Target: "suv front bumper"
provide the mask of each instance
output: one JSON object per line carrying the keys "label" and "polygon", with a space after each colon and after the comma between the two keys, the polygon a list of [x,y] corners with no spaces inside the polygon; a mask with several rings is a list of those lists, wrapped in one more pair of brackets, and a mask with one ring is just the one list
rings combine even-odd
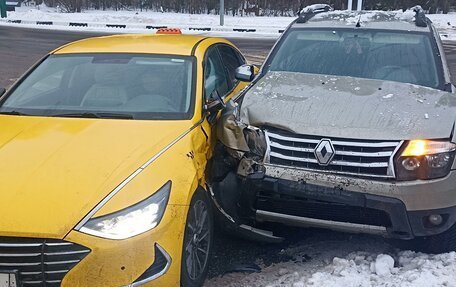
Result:
{"label": "suv front bumper", "polygon": [[[446,178],[429,181],[418,181],[408,182],[382,181],[363,178],[350,178],[343,176],[331,174],[318,173],[305,170],[266,164],[264,177],[260,177],[256,174],[245,179],[244,184],[245,190],[255,191],[256,195],[255,209],[257,221],[278,222],[293,225],[319,227],[352,232],[369,233],[379,234],[394,238],[409,239],[443,233],[456,223],[456,172],[451,172]],[[428,219],[429,215],[441,215],[443,219],[442,224],[436,226],[431,224]]]}

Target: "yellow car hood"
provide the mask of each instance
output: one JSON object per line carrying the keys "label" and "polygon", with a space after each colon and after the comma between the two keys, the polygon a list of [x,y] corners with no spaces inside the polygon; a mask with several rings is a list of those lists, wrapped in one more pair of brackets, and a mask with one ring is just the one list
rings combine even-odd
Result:
{"label": "yellow car hood", "polygon": [[0,115],[0,232],[0,236],[22,236],[26,237],[41,236],[53,238],[62,238],[99,202],[123,180],[141,165],[169,144],[191,126],[190,121],[145,121],[98,119],[55,118],[10,116]]}

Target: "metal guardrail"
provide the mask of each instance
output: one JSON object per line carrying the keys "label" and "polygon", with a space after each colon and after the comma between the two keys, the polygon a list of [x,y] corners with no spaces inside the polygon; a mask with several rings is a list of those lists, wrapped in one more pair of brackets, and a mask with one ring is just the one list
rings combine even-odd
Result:
{"label": "metal guardrail", "polygon": [[[91,27],[95,28],[99,27],[103,28],[119,28],[124,29],[129,28],[140,29],[157,30],[170,27],[164,26],[146,25],[144,26],[132,23],[132,24],[101,23],[79,22],[69,22],[47,21],[32,21],[16,19],[2,19],[3,22],[13,23],[17,24],[40,25],[48,25],[76,27]],[[199,27],[197,26],[181,27],[181,30],[211,32],[209,31],[222,32],[229,32],[250,33],[259,32],[258,29],[252,28],[224,28],[220,27],[214,28],[203,26]],[[284,30],[277,30],[276,33],[279,34],[284,32]]]}

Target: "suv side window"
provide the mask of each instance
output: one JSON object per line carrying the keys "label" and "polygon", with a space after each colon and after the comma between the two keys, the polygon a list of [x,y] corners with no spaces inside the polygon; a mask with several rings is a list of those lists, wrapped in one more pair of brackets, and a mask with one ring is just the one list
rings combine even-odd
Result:
{"label": "suv side window", "polygon": [[228,77],[229,81],[230,89],[234,88],[234,87],[237,83],[238,82],[235,77],[235,72],[238,67],[246,63],[243,57],[243,56],[240,55],[238,51],[227,45],[221,45],[217,48],[219,48],[220,54],[227,69]]}
{"label": "suv side window", "polygon": [[206,97],[210,96],[214,90],[217,90],[222,97],[226,96],[230,89],[228,84],[228,80],[226,72],[225,67],[221,59],[218,51],[215,46],[208,50],[207,55],[205,62],[204,77],[205,83],[205,91]]}

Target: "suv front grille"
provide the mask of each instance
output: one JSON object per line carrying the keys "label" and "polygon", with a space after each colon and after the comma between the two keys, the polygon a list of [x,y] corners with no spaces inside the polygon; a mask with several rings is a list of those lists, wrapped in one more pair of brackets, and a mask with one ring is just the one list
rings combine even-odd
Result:
{"label": "suv front grille", "polygon": [[295,134],[283,131],[271,130],[266,131],[269,148],[267,161],[272,164],[295,167],[313,170],[362,176],[375,177],[394,178],[394,172],[390,162],[396,150],[402,142],[396,141],[355,140],[349,139],[330,138],[335,150],[335,155],[331,162],[326,166],[320,165],[314,153],[317,146],[324,137],[308,136]]}
{"label": "suv front grille", "polygon": [[82,246],[73,243],[60,240],[50,239],[39,239],[17,238],[0,237],[0,272],[11,271],[17,272],[19,276],[19,280],[23,287],[41,286],[52,287],[60,286],[61,282],[66,274],[79,262],[90,253],[90,250]]}

